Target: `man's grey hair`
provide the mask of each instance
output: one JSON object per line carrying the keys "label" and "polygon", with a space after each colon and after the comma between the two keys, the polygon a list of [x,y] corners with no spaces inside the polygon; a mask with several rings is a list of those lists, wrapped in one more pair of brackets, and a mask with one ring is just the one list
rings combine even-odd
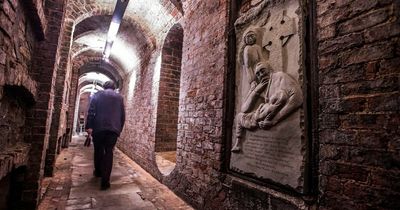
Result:
{"label": "man's grey hair", "polygon": [[114,82],[110,80],[110,81],[105,82],[103,86],[104,89],[110,89],[115,90],[116,88],[116,86]]}

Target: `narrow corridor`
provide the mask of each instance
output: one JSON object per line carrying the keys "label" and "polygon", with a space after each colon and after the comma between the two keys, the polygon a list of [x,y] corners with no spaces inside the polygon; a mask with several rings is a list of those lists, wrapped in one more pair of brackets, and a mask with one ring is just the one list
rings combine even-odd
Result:
{"label": "narrow corridor", "polygon": [[158,209],[193,209],[179,198],[165,186],[160,183],[129,158],[117,149],[114,152],[114,163],[111,178],[111,188],[105,191],[100,191],[100,179],[93,176],[93,145],[87,147],[83,147],[84,137],[74,137],[68,149],[63,150],[56,160],[56,171],[54,177],[45,179],[43,184],[47,190],[43,195],[43,199],[38,209],[43,210],[63,209],[67,210],[80,209],[101,209],[126,210],[143,209],[147,210]]}
{"label": "narrow corridor", "polygon": [[[0,210],[139,209],[259,210],[400,210],[400,0],[107,0],[0,0]],[[83,137],[74,137],[92,129],[94,134],[99,132],[89,123],[96,119],[119,119],[115,127],[104,126],[104,132],[112,131],[119,134],[111,179],[111,189],[100,191],[100,179],[93,177],[93,145],[89,148],[83,146]],[[100,102],[99,96],[106,92],[116,98],[119,105]],[[103,173],[103,189],[108,187],[108,173]],[[91,102],[97,102],[90,111],[103,109],[103,113],[89,112]]]}

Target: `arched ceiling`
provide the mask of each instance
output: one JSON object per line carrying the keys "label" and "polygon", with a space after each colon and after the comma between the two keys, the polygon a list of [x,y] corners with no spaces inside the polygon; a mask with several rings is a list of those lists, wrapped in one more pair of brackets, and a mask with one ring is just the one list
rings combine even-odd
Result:
{"label": "arched ceiling", "polygon": [[79,79],[79,84],[78,82],[79,89],[81,89],[85,86],[90,85],[94,85],[103,87],[105,82],[112,80],[105,75],[100,73],[94,72],[90,72],[82,75]]}
{"label": "arched ceiling", "polygon": [[[112,48],[110,58],[123,68],[124,72],[128,73],[137,68],[141,61],[140,55],[146,55],[156,48],[157,43],[182,14],[176,12],[176,10],[181,11],[181,5],[180,1],[173,0],[172,2],[163,0],[130,0],[125,13],[117,36]],[[78,0],[74,1],[69,1],[67,12],[67,19],[72,18],[74,23],[73,41],[71,49],[71,54],[73,59],[82,52],[91,51],[101,55],[104,49],[108,29],[117,0]]]}
{"label": "arched ceiling", "polygon": [[[89,72],[96,71],[104,74],[121,85],[125,76],[133,71],[137,71],[143,62],[142,58],[147,57],[159,46],[169,29],[182,15],[182,4],[181,0],[130,0],[124,15],[117,35],[112,48],[110,58],[101,60],[107,38],[107,34],[117,0],[69,0],[66,13],[66,21],[72,22],[73,28],[72,40],[70,53],[73,63],[82,62],[79,65],[79,75]],[[87,82],[93,81],[88,79]]]}
{"label": "arched ceiling", "polygon": [[93,31],[96,30],[102,30],[100,31],[106,32],[108,29],[108,27],[112,17],[111,15],[104,15],[100,16],[95,16],[85,19],[75,26],[74,35],[74,39],[87,32]]}
{"label": "arched ceiling", "polygon": [[[137,67],[140,61],[138,56],[141,54],[145,54],[154,49],[153,43],[150,42],[138,26],[125,21],[123,21],[121,25],[115,41],[112,48],[110,58],[118,64],[126,73],[131,71]],[[76,27],[76,33],[74,33],[74,41],[71,48],[72,58],[74,58],[78,55],[85,52],[90,51],[98,56],[102,55],[106,40],[108,27],[111,19],[110,16],[93,16],[79,23]],[[88,26],[86,24],[95,24]],[[108,22],[103,21],[108,19]]]}
{"label": "arched ceiling", "polygon": [[100,90],[102,90],[104,89],[100,86],[98,85],[89,84],[82,86],[80,89],[80,90],[79,94],[88,93],[95,93]]}
{"label": "arched ceiling", "polygon": [[85,63],[80,67],[79,71],[80,79],[86,74],[97,72],[105,76],[116,83],[118,87],[122,86],[123,81],[121,76],[115,68],[110,64],[101,60],[99,61],[93,60],[95,61],[90,61]]}

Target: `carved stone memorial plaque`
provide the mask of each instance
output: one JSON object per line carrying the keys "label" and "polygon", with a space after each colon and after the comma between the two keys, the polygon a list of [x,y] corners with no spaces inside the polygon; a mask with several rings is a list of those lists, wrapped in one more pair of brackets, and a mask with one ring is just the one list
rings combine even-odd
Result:
{"label": "carved stone memorial plaque", "polygon": [[304,135],[303,110],[303,83],[302,78],[304,69],[303,56],[303,30],[300,2],[296,0],[265,0],[261,1],[244,1],[241,6],[239,17],[235,23],[235,28],[237,44],[236,51],[235,122],[233,128],[230,169],[251,177],[270,181],[287,186],[300,192],[304,192],[304,171],[306,158],[305,154],[306,146]]}

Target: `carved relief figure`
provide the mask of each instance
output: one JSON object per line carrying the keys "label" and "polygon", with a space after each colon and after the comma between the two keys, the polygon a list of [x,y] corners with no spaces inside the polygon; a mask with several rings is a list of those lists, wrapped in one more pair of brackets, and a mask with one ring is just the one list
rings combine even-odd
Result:
{"label": "carved relief figure", "polygon": [[[298,84],[291,76],[283,72],[273,72],[271,66],[266,62],[260,62],[256,64],[255,72],[257,85],[250,89],[241,108],[241,112],[236,117],[237,126],[236,127],[236,142],[232,149],[232,152],[239,152],[244,129],[269,129],[275,125],[302,105],[303,98],[300,86]],[[257,101],[261,98],[263,102],[257,107]]]}
{"label": "carved relief figure", "polygon": [[301,84],[303,83],[306,53],[304,40],[306,29],[303,24],[305,19],[302,2],[297,0],[241,0],[238,5],[239,12],[234,24],[236,36],[235,87],[235,98],[234,102],[235,112],[234,126],[232,126],[232,143],[229,168],[243,175],[259,179],[266,182],[272,181],[287,186],[291,186],[295,191],[303,192],[305,188],[304,178],[307,161],[307,157],[304,152],[308,148],[304,140],[306,120],[302,109],[304,88]]}
{"label": "carved relief figure", "polygon": [[244,34],[243,41],[246,45],[244,48],[243,52],[243,56],[244,68],[246,72],[250,86],[251,86],[253,89],[256,84],[255,81],[255,74],[253,69],[257,63],[262,61],[263,59],[262,51],[262,47],[257,44],[257,33],[255,28],[251,28]]}

